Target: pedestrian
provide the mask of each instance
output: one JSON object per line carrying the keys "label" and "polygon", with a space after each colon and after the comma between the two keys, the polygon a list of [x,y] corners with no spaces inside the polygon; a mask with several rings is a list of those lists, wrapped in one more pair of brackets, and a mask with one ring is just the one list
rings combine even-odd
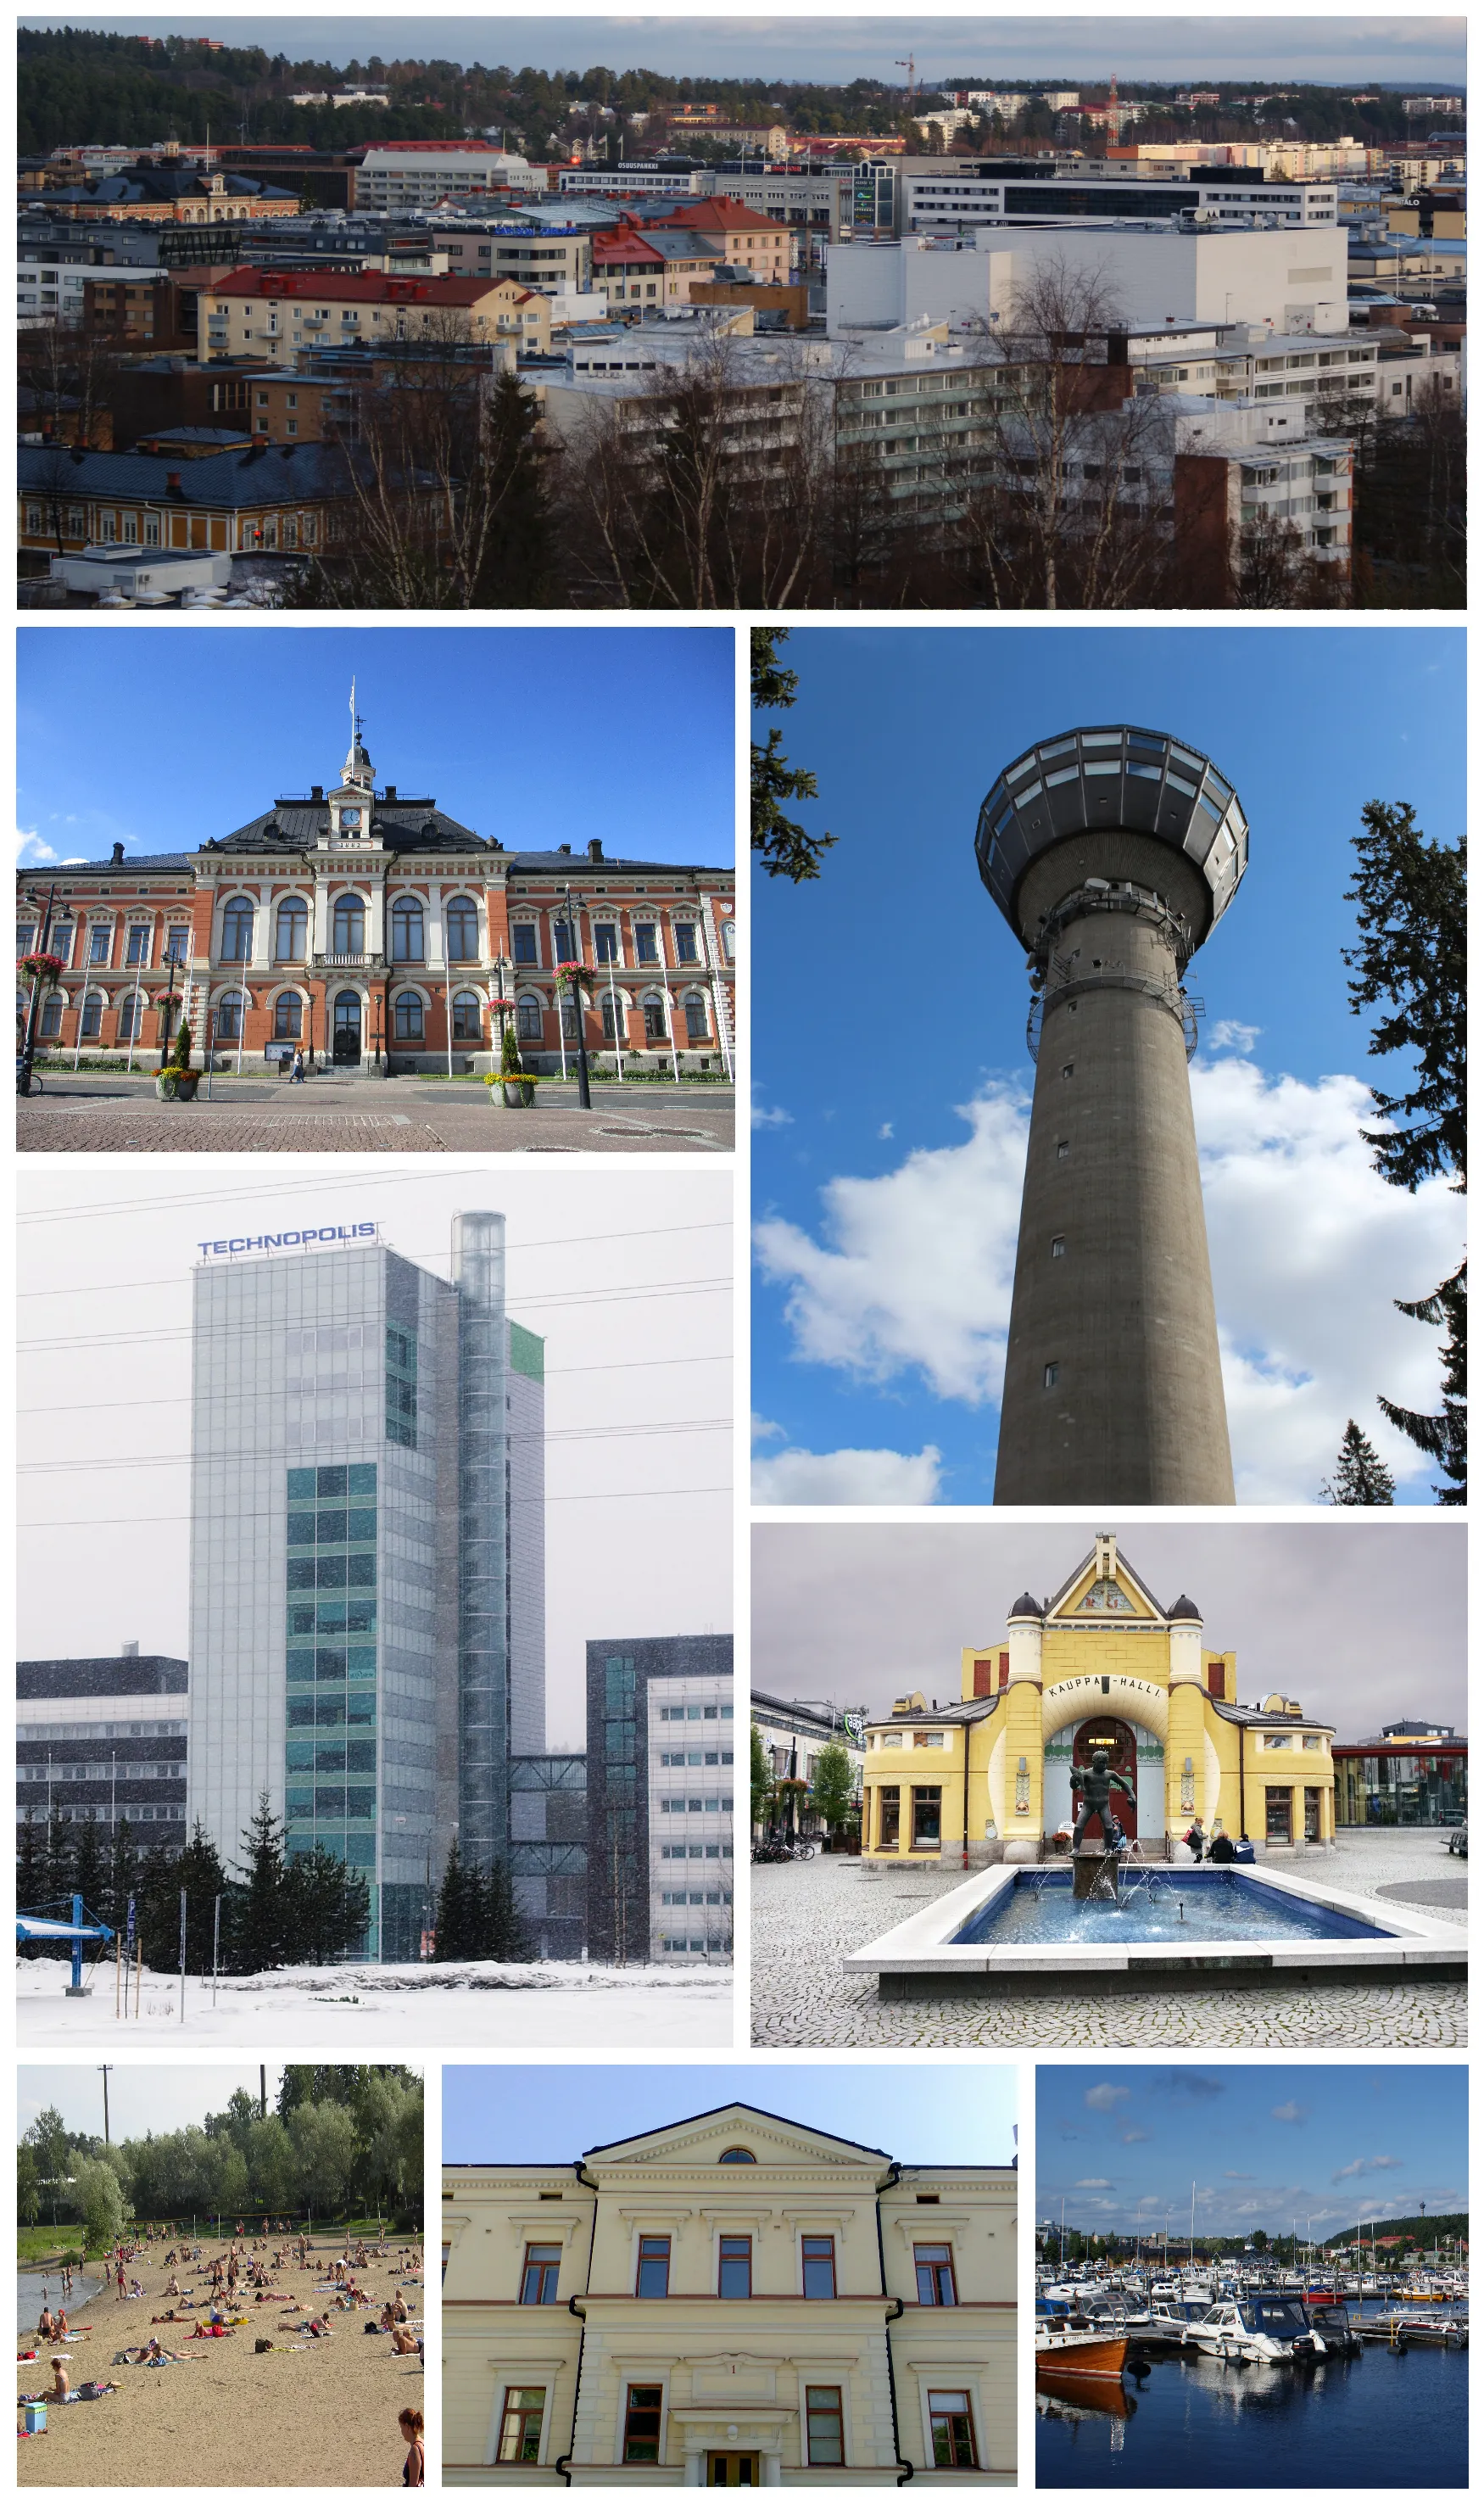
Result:
{"label": "pedestrian", "polygon": [[1194,1862],[1199,1864],[1203,1855],[1205,1840],[1198,1819],[1192,1822],[1184,1838],[1185,1842],[1191,1852]]}
{"label": "pedestrian", "polygon": [[402,2473],[402,2485],[409,2487],[425,2485],[425,2465],[423,2436],[424,2420],[422,2412],[408,2407],[399,2412],[398,2424],[408,2447]]}
{"label": "pedestrian", "polygon": [[296,1046],[293,1057],[291,1084],[303,1084],[304,1065],[302,1049]]}

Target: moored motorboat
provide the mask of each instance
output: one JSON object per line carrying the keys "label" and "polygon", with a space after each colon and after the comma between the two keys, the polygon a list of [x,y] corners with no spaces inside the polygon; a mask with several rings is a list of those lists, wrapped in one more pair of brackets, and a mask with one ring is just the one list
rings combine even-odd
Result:
{"label": "moored motorboat", "polygon": [[1048,2373],[1100,2381],[1121,2381],[1130,2342],[1126,2334],[1109,2334],[1099,2328],[1070,2320],[1066,2323],[1038,2322],[1035,2331],[1035,2360],[1037,2376]]}

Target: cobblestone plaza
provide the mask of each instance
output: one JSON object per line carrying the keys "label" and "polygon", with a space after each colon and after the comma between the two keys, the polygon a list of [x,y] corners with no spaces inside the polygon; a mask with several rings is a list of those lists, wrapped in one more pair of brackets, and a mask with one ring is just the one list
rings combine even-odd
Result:
{"label": "cobblestone plaza", "polygon": [[[1467,2042],[1467,1991],[1458,1984],[1264,1986],[1207,1993],[1147,1993],[1103,2000],[1082,1997],[880,2001],[874,1976],[846,1974],[842,1960],[886,1928],[962,1883],[962,1870],[915,1870],[883,1880],[867,1876],[857,1860],[824,1857],[806,1863],[756,1866],[752,1873],[752,2041],[757,2048],[1021,2047],[1087,2046],[1210,2048],[1312,2046],[1458,2048]],[[1441,1831],[1345,1832],[1323,1858],[1325,1880],[1357,1895],[1415,1904],[1435,1921],[1467,1926],[1467,1866],[1449,1858]]]}

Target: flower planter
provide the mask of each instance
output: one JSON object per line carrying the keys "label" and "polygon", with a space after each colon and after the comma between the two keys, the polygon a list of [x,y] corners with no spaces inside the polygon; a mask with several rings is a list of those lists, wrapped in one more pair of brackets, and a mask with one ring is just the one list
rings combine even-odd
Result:
{"label": "flower planter", "polygon": [[171,1070],[155,1074],[156,1097],[164,1101],[193,1102],[196,1096],[200,1073],[193,1071],[181,1071]]}
{"label": "flower planter", "polygon": [[535,1088],[530,1080],[501,1081],[501,1093],[504,1105],[512,1108],[531,1105],[535,1102]]}

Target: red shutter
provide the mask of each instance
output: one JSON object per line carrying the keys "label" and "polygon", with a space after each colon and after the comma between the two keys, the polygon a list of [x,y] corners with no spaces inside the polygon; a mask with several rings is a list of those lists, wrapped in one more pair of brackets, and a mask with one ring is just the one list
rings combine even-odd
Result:
{"label": "red shutter", "polygon": [[999,1662],[999,1685],[1002,1689],[1007,1688],[1010,1681],[1010,1655],[1007,1650],[1000,1652]]}
{"label": "red shutter", "polygon": [[1220,1700],[1225,1700],[1225,1666],[1224,1661],[1216,1660],[1208,1664],[1208,1683],[1210,1695]]}
{"label": "red shutter", "polygon": [[993,1663],[991,1659],[976,1659],[974,1665],[973,1693],[975,1697],[986,1697],[991,1694]]}

